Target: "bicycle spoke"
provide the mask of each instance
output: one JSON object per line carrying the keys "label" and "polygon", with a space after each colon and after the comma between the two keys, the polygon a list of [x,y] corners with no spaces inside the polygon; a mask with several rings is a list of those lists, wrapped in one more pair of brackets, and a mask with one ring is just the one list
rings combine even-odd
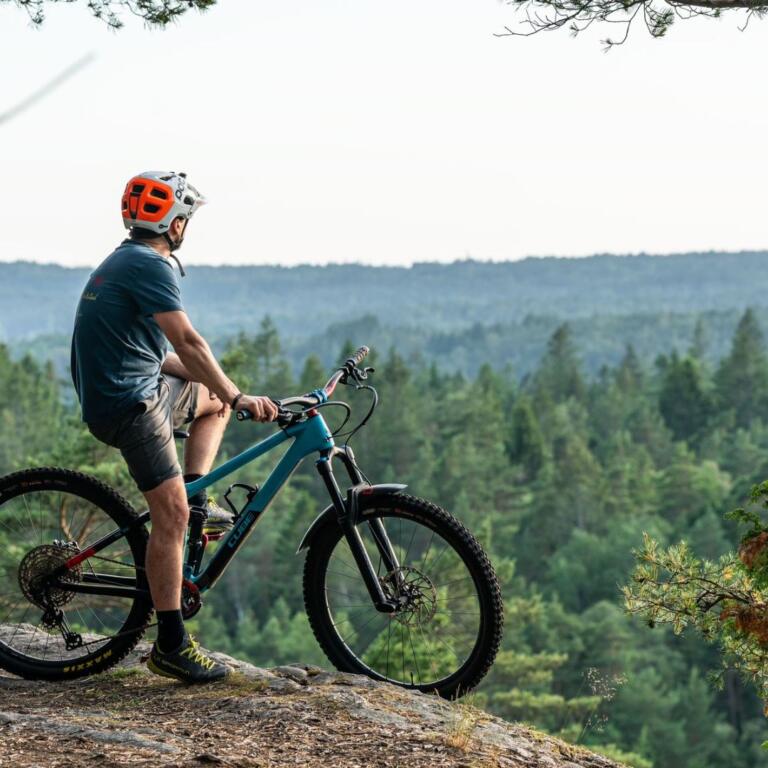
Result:
{"label": "bicycle spoke", "polygon": [[[346,539],[340,538],[325,570],[325,601],[331,616],[332,625],[349,650],[366,666],[386,679],[409,686],[430,684],[455,671],[468,659],[478,639],[482,614],[477,593],[466,588],[474,583],[466,565],[452,545],[435,529],[395,513],[396,519],[380,513],[378,518],[388,533],[400,567],[387,574],[378,540],[370,525],[360,529],[367,552],[378,551],[379,557],[373,561],[375,572],[387,596],[397,601],[398,607],[394,613],[384,615],[386,627],[375,617],[382,616],[368,600],[368,592],[360,573],[356,571],[354,580],[345,570]],[[452,586],[458,591],[451,595]]]}
{"label": "bicycle spoke", "polygon": [[[2,585],[0,589],[0,623],[8,628],[0,636],[0,645],[34,661],[64,660],[82,657],[120,634],[131,612],[133,598],[67,591],[66,580],[59,586],[41,587],[41,576],[60,565],[74,553],[82,550],[108,532],[117,528],[115,520],[99,506],[74,492],[59,489],[36,488],[6,499],[0,508],[0,543],[6,538],[14,544],[13,561],[2,560]],[[130,544],[127,538],[120,538],[73,570],[66,578],[78,582],[87,573],[96,582],[108,583],[109,576],[138,574]],[[62,627],[79,636],[81,644],[71,649],[66,647]],[[27,620],[36,613],[39,618],[36,623]]]}
{"label": "bicycle spoke", "polygon": [[419,679],[420,685],[422,681],[415,650],[413,645],[413,641],[412,637],[409,632],[409,639],[415,667],[416,665],[417,675]]}

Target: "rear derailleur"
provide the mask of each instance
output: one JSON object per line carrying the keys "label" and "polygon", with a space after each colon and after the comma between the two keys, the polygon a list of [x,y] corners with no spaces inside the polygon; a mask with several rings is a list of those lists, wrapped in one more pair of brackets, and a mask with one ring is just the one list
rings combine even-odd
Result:
{"label": "rear derailleur", "polygon": [[44,611],[41,622],[44,627],[49,630],[58,629],[64,641],[67,650],[75,650],[83,646],[83,639],[81,634],[72,631],[62,610],[56,606],[50,605]]}

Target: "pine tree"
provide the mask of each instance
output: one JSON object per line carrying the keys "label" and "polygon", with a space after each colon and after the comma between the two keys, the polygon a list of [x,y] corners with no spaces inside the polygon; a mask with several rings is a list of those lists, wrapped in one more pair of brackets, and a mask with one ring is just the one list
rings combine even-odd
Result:
{"label": "pine tree", "polygon": [[763,335],[752,310],[748,309],[741,318],[735,333],[730,354],[721,362],[716,374],[715,381],[721,408],[733,410],[736,425],[746,427],[754,420],[760,418],[764,420],[768,414],[768,357],[765,350]]}
{"label": "pine tree", "polygon": [[533,378],[533,392],[537,398],[542,397],[558,404],[570,398],[583,401],[586,393],[586,387],[581,374],[579,360],[571,336],[570,326],[563,324],[556,329],[548,343],[547,350],[538,370]]}
{"label": "pine tree", "polygon": [[507,444],[507,449],[511,462],[521,465],[525,474],[524,479],[529,480],[535,479],[545,460],[545,450],[543,436],[537,419],[534,412],[530,398],[521,395],[517,400],[511,415],[512,425],[511,434]]}
{"label": "pine tree", "polygon": [[623,357],[615,374],[616,383],[621,391],[626,395],[634,395],[640,391],[644,382],[644,377],[642,367],[633,345],[628,344]]}
{"label": "pine tree", "polygon": [[702,318],[698,317],[696,322],[689,352],[689,356],[697,361],[702,362],[705,358],[708,345],[708,340],[707,335]]}
{"label": "pine tree", "polygon": [[659,409],[667,425],[677,440],[689,440],[702,432],[712,412],[712,403],[704,388],[701,375],[698,366],[692,358],[680,359],[674,352],[665,368],[659,399]]}

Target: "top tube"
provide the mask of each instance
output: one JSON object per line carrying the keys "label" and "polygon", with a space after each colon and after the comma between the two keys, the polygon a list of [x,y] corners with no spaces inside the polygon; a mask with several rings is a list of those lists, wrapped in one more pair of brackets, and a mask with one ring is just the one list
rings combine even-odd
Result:
{"label": "top tube", "polygon": [[206,488],[280,445],[293,437],[295,441],[291,448],[298,462],[311,453],[331,450],[334,446],[334,441],[326,423],[320,414],[309,419],[280,430],[235,456],[199,479],[185,485],[188,497]]}

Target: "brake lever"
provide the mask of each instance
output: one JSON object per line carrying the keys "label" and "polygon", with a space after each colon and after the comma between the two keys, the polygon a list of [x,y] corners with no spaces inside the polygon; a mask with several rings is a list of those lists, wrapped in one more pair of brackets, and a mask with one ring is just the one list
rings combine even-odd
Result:
{"label": "brake lever", "polygon": [[[367,380],[369,375],[375,372],[375,368],[371,367],[367,367],[362,369],[355,367],[341,378],[341,382],[346,385],[358,387],[365,381]],[[353,383],[350,383],[349,378],[353,379]]]}

